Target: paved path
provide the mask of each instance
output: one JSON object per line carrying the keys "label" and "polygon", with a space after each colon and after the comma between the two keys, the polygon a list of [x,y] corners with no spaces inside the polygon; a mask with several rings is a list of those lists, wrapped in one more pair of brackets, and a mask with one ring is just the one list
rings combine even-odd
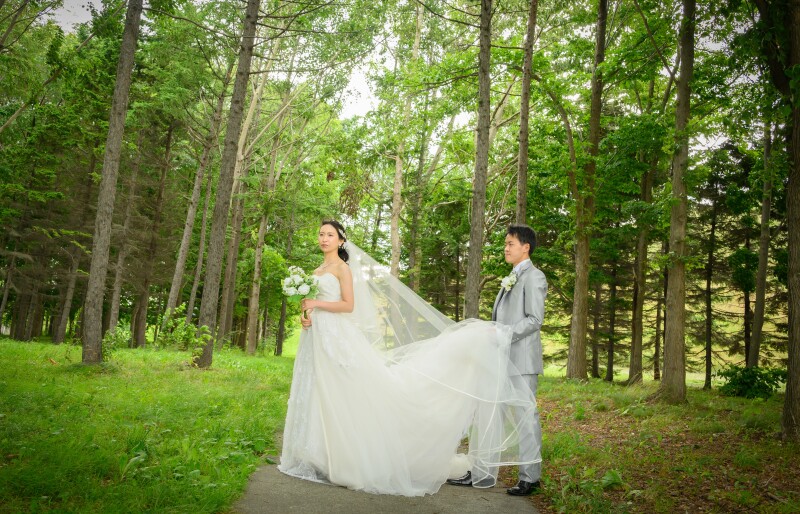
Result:
{"label": "paved path", "polygon": [[377,495],[349,490],[345,488],[306,481],[288,476],[278,471],[276,465],[263,465],[251,477],[244,495],[233,507],[234,512],[240,514],[282,513],[325,514],[401,514],[405,513],[424,514],[502,514],[506,513],[537,514],[536,510],[529,498],[512,497],[505,492],[505,487],[481,489],[444,485],[436,495],[421,497],[407,497],[391,495]]}

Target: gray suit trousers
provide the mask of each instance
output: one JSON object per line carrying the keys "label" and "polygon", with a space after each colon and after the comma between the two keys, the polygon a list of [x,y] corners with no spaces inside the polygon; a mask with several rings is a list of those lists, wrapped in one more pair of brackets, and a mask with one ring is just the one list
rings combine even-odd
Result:
{"label": "gray suit trousers", "polygon": [[[535,448],[541,448],[542,436],[538,407],[533,420],[529,423],[525,424],[521,427],[520,442],[520,460],[532,460],[536,457]],[[541,477],[541,461],[540,463],[521,465],[519,468],[519,480],[533,483],[539,481]],[[538,389],[538,375],[532,374],[511,376],[510,378],[516,387],[520,388],[525,387],[529,387],[535,397]]]}

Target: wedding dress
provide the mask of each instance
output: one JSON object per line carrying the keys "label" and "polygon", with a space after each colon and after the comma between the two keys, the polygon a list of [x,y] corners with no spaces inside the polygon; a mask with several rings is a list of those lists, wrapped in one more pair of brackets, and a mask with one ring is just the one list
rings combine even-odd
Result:
{"label": "wedding dress", "polygon": [[[358,248],[348,242],[354,279],[355,307],[352,314],[334,313],[315,308],[310,329],[303,330],[296,357],[284,434],[280,470],[288,475],[374,493],[416,496],[435,493],[448,477],[458,476],[471,469],[474,483],[493,487],[499,465],[521,464],[517,452],[519,425],[534,416],[536,402],[530,390],[515,388],[508,376],[516,372],[508,359],[510,332],[502,326],[474,319],[454,324],[387,273]],[[340,281],[327,272],[318,277],[318,300],[337,301],[341,299]],[[456,454],[463,437],[470,436],[467,454]],[[378,294],[375,288],[390,283],[395,290]]]}

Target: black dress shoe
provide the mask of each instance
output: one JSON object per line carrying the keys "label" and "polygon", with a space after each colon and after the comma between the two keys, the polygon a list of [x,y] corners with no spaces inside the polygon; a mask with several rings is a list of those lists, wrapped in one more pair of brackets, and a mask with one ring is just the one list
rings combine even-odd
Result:
{"label": "black dress shoe", "polygon": [[446,483],[451,485],[468,486],[472,486],[472,479],[471,472],[467,472],[464,476],[459,478],[453,479],[446,479]]}
{"label": "black dress shoe", "polygon": [[517,485],[511,488],[507,489],[507,493],[511,495],[518,496],[527,496],[532,494],[536,490],[540,489],[540,481],[533,482],[519,481]]}

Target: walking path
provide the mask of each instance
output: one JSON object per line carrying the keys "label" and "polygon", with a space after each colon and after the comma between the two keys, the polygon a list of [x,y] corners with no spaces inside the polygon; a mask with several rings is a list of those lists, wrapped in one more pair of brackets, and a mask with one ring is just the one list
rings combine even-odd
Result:
{"label": "walking path", "polygon": [[482,489],[444,485],[436,495],[421,497],[408,497],[392,495],[378,495],[350,490],[346,488],[311,482],[287,476],[279,472],[276,465],[264,465],[251,476],[244,495],[233,507],[233,512],[240,514],[282,513],[325,514],[402,514],[406,513],[423,514],[503,514],[507,513],[538,514],[529,498],[509,496],[505,491],[506,487]]}

